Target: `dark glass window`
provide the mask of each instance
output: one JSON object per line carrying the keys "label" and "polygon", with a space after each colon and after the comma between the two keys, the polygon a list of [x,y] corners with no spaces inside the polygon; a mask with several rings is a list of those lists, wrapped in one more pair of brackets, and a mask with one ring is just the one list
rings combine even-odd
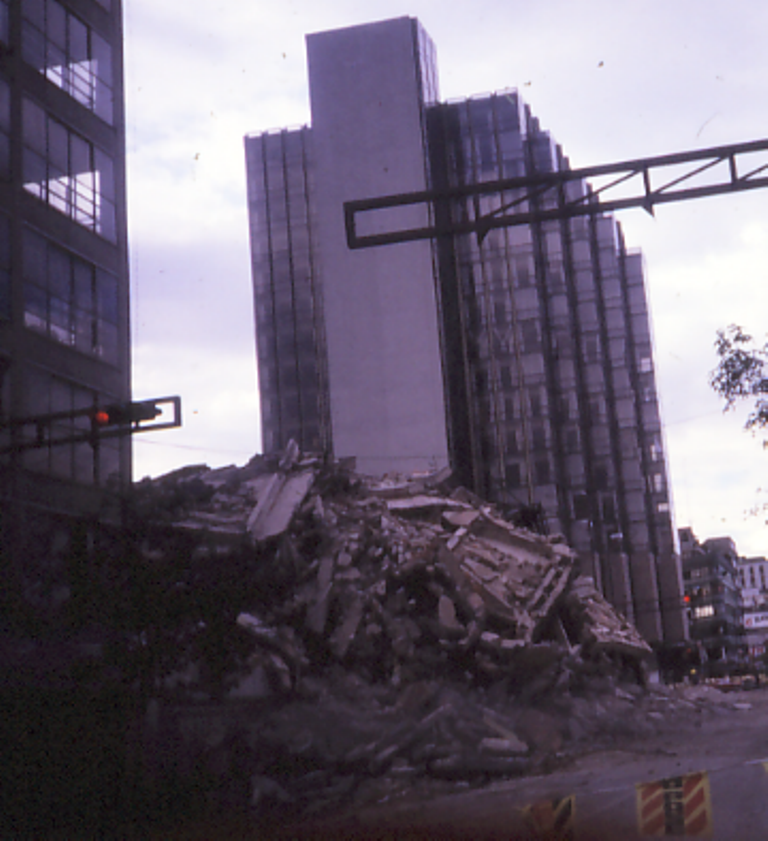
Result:
{"label": "dark glass window", "polygon": [[535,353],[540,351],[540,338],[538,322],[532,319],[521,322],[521,326],[522,347],[523,353]]}
{"label": "dark glass window", "polygon": [[547,484],[551,481],[550,474],[551,473],[549,461],[544,459],[536,461],[535,468],[536,484],[540,485]]}
{"label": "dark glass window", "polygon": [[573,504],[574,520],[586,520],[590,518],[588,498],[586,494],[574,494],[573,499]]}
{"label": "dark glass window", "polygon": [[507,487],[512,489],[521,487],[521,474],[520,465],[517,463],[510,463],[506,465],[506,483]]}
{"label": "dark glass window", "polygon": [[609,471],[606,465],[597,465],[594,470],[594,480],[596,488],[603,490],[607,489],[609,481]]}
{"label": "dark glass window", "polygon": [[112,158],[52,118],[39,106],[26,98],[23,103],[23,177],[25,190],[71,218],[76,222],[114,242],[116,238],[115,219],[115,191]]}
{"label": "dark glass window", "polygon": [[534,451],[540,452],[546,449],[546,433],[544,427],[537,426],[532,429],[532,442]]}
{"label": "dark glass window", "polygon": [[11,319],[11,257],[10,234],[10,221],[5,215],[0,215],[0,321],[6,321]]}
{"label": "dark glass window", "polygon": [[22,246],[24,285],[24,323],[26,327],[44,333],[60,343],[71,346],[82,352],[99,357],[113,364],[117,362],[117,337],[118,301],[117,278],[57,246],[30,229],[23,231]]}
{"label": "dark glass window", "polygon": [[0,178],[8,178],[10,175],[10,140],[11,122],[10,109],[11,105],[10,100],[10,87],[8,83],[5,79],[0,78]]}
{"label": "dark glass window", "polygon": [[[50,440],[58,443],[25,452],[22,456],[26,468],[33,471],[53,474],[61,478],[82,483],[102,482],[119,469],[119,444],[113,439],[100,440],[96,451],[87,441],[61,443],[61,439],[89,432],[90,422],[88,416],[59,418],[50,428]],[[102,395],[36,369],[32,369],[24,376],[24,415],[33,415],[55,412],[74,412],[115,402],[114,395]]]}
{"label": "dark glass window", "polygon": [[9,43],[9,7],[8,0],[0,0],[0,41],[4,43]]}
{"label": "dark glass window", "polygon": [[22,0],[22,55],[25,61],[33,66],[50,81],[109,124],[113,122],[112,52],[109,44],[82,21],[69,12],[56,0]]}

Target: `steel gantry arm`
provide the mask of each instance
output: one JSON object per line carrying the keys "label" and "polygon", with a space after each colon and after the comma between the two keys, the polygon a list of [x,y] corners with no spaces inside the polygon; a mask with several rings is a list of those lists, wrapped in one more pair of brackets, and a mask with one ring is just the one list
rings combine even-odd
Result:
{"label": "steel gantry arm", "polygon": [[[69,411],[49,413],[4,421],[0,420],[0,455],[23,452],[27,450],[67,444],[87,442],[95,447],[102,438],[122,437],[141,432],[181,427],[181,399],[177,395],[136,402],[124,402]],[[59,432],[56,426],[62,423],[75,424],[78,420],[84,423],[76,430]]]}
{"label": "steel gantry arm", "polygon": [[[482,239],[490,230],[552,219],[560,219],[639,206],[653,214],[654,205],[721,194],[768,187],[768,157],[755,154],[768,151],[768,139],[751,142],[633,160],[618,163],[468,184],[440,191],[429,190],[344,202],[344,214],[348,246],[352,249],[466,233],[476,233]],[[439,224],[432,222],[419,227],[403,227],[391,224],[393,217],[382,211],[419,206],[426,211],[437,203],[446,202],[449,206],[461,200],[464,217]],[[497,196],[498,207],[483,212],[480,198]],[[431,219],[433,215],[425,212],[423,217]],[[359,226],[367,232],[359,234]]]}

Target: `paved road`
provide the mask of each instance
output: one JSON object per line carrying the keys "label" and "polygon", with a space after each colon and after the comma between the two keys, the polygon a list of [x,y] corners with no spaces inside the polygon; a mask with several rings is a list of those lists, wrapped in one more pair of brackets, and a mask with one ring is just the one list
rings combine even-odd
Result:
{"label": "paved road", "polygon": [[406,796],[387,804],[351,812],[339,820],[294,828],[287,838],[393,838],[554,839],[609,841],[662,836],[707,837],[719,841],[764,841],[768,838],[768,689],[728,696],[733,706],[697,729],[583,757],[566,769],[547,776],[507,781],[480,789],[429,800],[411,800]]}

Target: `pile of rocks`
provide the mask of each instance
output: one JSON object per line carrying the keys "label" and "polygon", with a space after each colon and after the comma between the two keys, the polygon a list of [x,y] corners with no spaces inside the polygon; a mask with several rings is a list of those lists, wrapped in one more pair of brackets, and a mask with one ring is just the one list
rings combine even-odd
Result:
{"label": "pile of rocks", "polygon": [[232,630],[249,641],[246,653],[223,679],[216,699],[201,691],[199,662],[164,676],[156,691],[167,698],[154,728],[163,742],[162,761],[208,775],[200,786],[221,806],[290,802],[314,807],[332,802],[374,780],[469,779],[524,773],[563,755],[570,744],[610,733],[613,707],[618,728],[642,727],[643,715],[628,716],[644,696],[645,664],[651,650],[635,629],[600,596],[590,579],[578,576],[576,556],[560,537],[546,537],[515,526],[493,507],[452,482],[448,470],[431,476],[372,479],[357,475],[346,465],[303,456],[292,446],[281,459],[258,457],[242,468],[189,467],[139,485],[137,504],[155,524],[141,543],[146,564],[161,564],[175,535],[187,548],[189,565],[212,564],[223,573],[236,561],[244,593],[231,617]]}
{"label": "pile of rocks", "polygon": [[[143,489],[156,521],[163,518],[176,531],[194,535],[190,560],[213,557],[224,567],[230,554],[252,551],[252,578],[258,582],[251,609],[240,613],[236,622],[250,632],[255,648],[251,665],[264,669],[275,690],[293,690],[300,676],[337,662],[368,680],[399,683],[439,675],[478,681],[508,679],[517,684],[565,654],[592,661],[603,659],[640,671],[650,649],[635,629],[601,597],[590,580],[577,575],[575,554],[558,536],[547,537],[513,526],[493,507],[462,488],[452,488],[449,472],[415,479],[367,480],[338,465],[301,457],[294,448],[277,467],[259,457],[243,468],[190,467],[155,480]],[[158,558],[158,545],[145,547],[148,558]]]}

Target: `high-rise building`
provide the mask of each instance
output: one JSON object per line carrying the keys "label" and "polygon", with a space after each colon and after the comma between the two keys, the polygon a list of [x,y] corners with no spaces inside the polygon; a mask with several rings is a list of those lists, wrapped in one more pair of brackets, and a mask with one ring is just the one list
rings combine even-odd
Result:
{"label": "high-rise building", "polygon": [[[687,635],[679,562],[675,550],[641,255],[627,252],[616,220],[605,214],[490,231],[484,238],[469,233],[358,250],[347,248],[342,207],[348,201],[567,169],[568,161],[513,90],[456,102],[439,102],[434,47],[417,20],[405,17],[307,36],[312,127],[248,135],[246,150],[263,441],[266,451],[280,450],[292,437],[304,447],[330,449],[337,457],[354,456],[362,472],[419,471],[450,464],[463,483],[509,508],[542,508],[550,530],[562,532],[580,555],[582,568],[650,639],[679,639]],[[428,213],[460,219],[467,208],[459,200],[389,209],[384,223],[394,229],[426,225]],[[510,196],[478,199],[488,212]],[[585,192],[588,185],[576,182],[568,188]]]}
{"label": "high-rise building", "polygon": [[[126,226],[121,0],[0,0],[0,421],[0,505],[4,549],[52,559],[68,539],[64,525],[72,516],[98,518],[104,510],[106,490],[130,481],[130,445],[127,439],[114,438],[48,446],[45,442],[90,430],[88,417],[67,417],[67,413],[130,398],[127,241]],[[14,421],[53,413],[60,414],[53,427],[9,427]],[[39,434],[43,446],[21,449]]]}

